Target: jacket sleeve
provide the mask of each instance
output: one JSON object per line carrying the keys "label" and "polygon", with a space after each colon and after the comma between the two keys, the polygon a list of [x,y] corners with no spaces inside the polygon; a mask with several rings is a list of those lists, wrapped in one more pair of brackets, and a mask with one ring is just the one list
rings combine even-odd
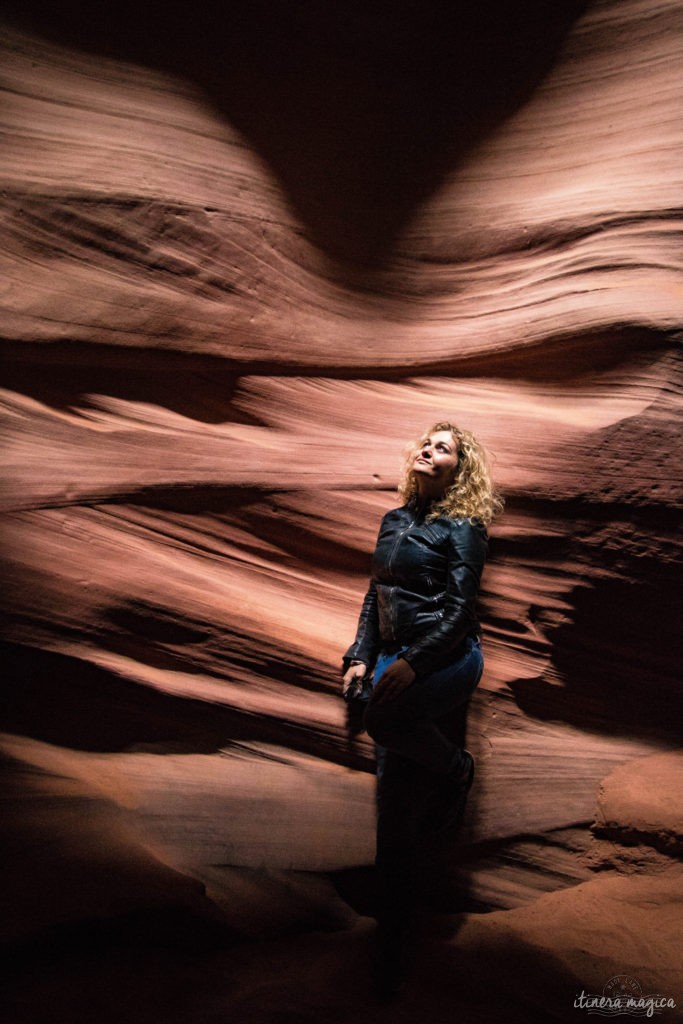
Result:
{"label": "jacket sleeve", "polygon": [[419,677],[427,675],[444,665],[466,637],[477,629],[476,602],[488,547],[486,532],[482,525],[465,520],[451,521],[448,541],[446,598],[442,617],[435,627],[412,644],[402,656],[411,666]]}
{"label": "jacket sleeve", "polygon": [[370,582],[360,612],[356,637],[354,641],[346,652],[343,658],[344,671],[348,667],[351,661],[361,661],[371,669],[376,659],[380,645],[377,599],[377,594],[374,582]]}

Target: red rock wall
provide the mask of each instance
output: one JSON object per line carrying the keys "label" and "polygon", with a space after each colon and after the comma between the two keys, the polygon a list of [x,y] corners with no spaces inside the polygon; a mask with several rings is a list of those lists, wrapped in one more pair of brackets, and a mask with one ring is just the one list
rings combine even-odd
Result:
{"label": "red rock wall", "polygon": [[614,765],[675,746],[680,736],[679,616],[671,596],[680,553],[680,367],[675,346],[681,318],[681,7],[672,1],[617,0],[544,12],[542,4],[466,14],[455,24],[431,6],[413,23],[408,5],[389,31],[359,10],[343,26],[304,5],[296,16],[282,9],[260,37],[261,4],[225,26],[169,20],[164,46],[148,31],[125,32],[119,20],[79,28],[77,4],[48,21],[15,21],[3,34],[2,322],[5,353],[3,535],[7,656],[6,755],[73,780],[133,814],[143,845],[172,867],[188,870],[226,898],[210,864],[319,871],[370,863],[372,853],[371,749],[363,737],[350,746],[337,690],[339,658],[351,638],[380,514],[393,503],[402,445],[436,419],[448,417],[475,431],[489,448],[508,509],[494,528],[482,599],[487,670],[469,713],[468,744],[481,765],[463,839],[471,864],[449,870],[468,905],[507,908],[582,878],[598,784]]}

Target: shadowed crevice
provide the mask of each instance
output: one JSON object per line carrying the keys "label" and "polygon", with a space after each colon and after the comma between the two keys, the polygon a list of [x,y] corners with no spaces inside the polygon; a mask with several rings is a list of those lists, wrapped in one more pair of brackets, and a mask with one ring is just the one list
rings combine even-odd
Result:
{"label": "shadowed crevice", "polygon": [[245,411],[233,402],[243,368],[239,370],[228,360],[208,355],[193,355],[162,348],[129,348],[64,341],[51,343],[3,342],[3,387],[34,399],[58,410],[88,409],[96,405],[96,395],[159,407],[199,422],[213,424],[230,422],[262,426],[262,422],[254,415]]}
{"label": "shadowed crevice", "polygon": [[47,7],[38,0],[9,3],[6,16],[20,25],[86,51],[134,61],[194,80],[202,87],[224,117],[241,132],[273,171],[313,242],[342,263],[378,267],[387,261],[396,239],[414,213],[482,138],[519,108],[551,68],[568,29],[586,6],[585,0],[462,0],[458,3],[406,0],[322,4],[309,0],[295,4],[282,0],[214,0],[201,4],[178,0],[159,10],[127,0],[95,9],[83,0],[59,0]]}
{"label": "shadowed crevice", "polygon": [[683,701],[679,679],[673,668],[682,662],[683,648],[680,638],[681,604],[672,599],[680,569],[675,564],[641,558],[631,578],[594,580],[591,585],[574,591],[572,619],[549,633],[553,667],[563,684],[550,683],[544,678],[518,680],[509,684],[523,713],[545,721],[559,720],[584,730],[592,730],[611,736],[658,737],[675,742],[680,736]]}
{"label": "shadowed crevice", "polygon": [[116,675],[83,660],[18,644],[2,643],[0,647],[3,663],[3,695],[0,731],[23,736],[70,749],[96,752],[117,752],[153,749],[157,753],[213,753],[235,741],[273,744],[342,764],[368,770],[370,766],[362,752],[349,748],[341,730],[337,737],[323,727],[318,729],[265,714],[255,714],[215,703],[165,694]]}
{"label": "shadowed crevice", "polygon": [[646,370],[647,366],[668,353],[677,353],[680,334],[625,323],[606,330],[582,331],[546,337],[535,344],[511,345],[505,351],[462,356],[457,354],[439,361],[415,361],[408,368],[402,360],[391,366],[356,365],[352,367],[318,363],[313,352],[308,363],[226,359],[211,355],[187,354],[164,347],[121,347],[73,342],[3,342],[3,387],[62,410],[86,409],[95,405],[97,395],[158,406],[202,423],[234,423],[267,426],[254,409],[246,410],[240,396],[240,379],[245,376],[288,378],[304,375],[308,378],[411,383],[417,378],[432,375],[546,383],[547,388],[581,386],[601,373],[620,372],[628,379]]}

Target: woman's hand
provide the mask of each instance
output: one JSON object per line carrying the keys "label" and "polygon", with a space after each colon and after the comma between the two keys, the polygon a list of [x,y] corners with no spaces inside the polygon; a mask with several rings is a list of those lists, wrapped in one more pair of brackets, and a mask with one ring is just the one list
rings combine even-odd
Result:
{"label": "woman's hand", "polygon": [[376,684],[371,699],[372,703],[378,704],[395,698],[415,680],[416,674],[408,662],[402,658],[398,658],[385,670]]}
{"label": "woman's hand", "polygon": [[342,691],[345,699],[349,692],[359,686],[367,671],[367,666],[363,663],[352,663],[343,676],[342,685]]}

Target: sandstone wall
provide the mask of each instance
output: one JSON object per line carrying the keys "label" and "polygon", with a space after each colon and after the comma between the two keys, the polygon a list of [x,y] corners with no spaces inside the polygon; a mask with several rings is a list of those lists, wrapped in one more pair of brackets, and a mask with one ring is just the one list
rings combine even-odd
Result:
{"label": "sandstone wall", "polygon": [[[393,502],[403,444],[444,416],[472,429],[488,446],[508,510],[495,526],[481,600],[487,667],[468,719],[468,743],[480,765],[461,845],[444,859],[444,909],[509,909],[588,878],[598,784],[618,764],[673,749],[680,742],[679,611],[672,597],[680,553],[680,365],[676,346],[681,318],[681,6],[671,0],[608,0],[565,6],[554,20],[532,3],[514,19],[511,5],[444,23],[438,4],[417,17],[407,4],[387,32],[359,7],[348,24],[282,8],[263,37],[264,4],[217,28],[170,19],[165,46],[153,45],[149,25],[132,34],[118,20],[83,28],[74,4],[53,21],[14,17],[3,32],[2,165],[3,539],[6,666],[5,754],[14,768],[31,766],[124,814],[145,856],[204,881],[215,901],[272,925],[273,914],[300,920],[303,906],[346,918],[332,896],[291,895],[236,884],[234,871],[326,872],[368,865],[372,857],[372,753],[366,737],[349,740],[338,692],[339,657],[352,636],[379,517]],[[109,910],[86,902],[55,907],[58,924]],[[35,908],[11,919],[22,936],[47,923]]]}

